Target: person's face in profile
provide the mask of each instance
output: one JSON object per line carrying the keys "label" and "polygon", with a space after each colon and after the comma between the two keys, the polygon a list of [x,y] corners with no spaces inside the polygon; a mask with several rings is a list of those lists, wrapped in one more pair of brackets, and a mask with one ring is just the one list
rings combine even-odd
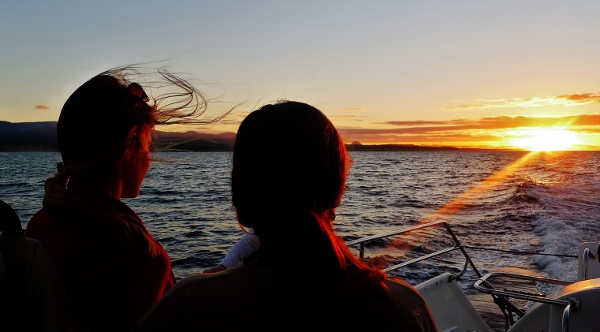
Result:
{"label": "person's face in profile", "polygon": [[125,160],[123,167],[123,181],[122,198],[133,198],[138,196],[144,178],[149,168],[150,164],[151,127],[140,134],[139,139],[140,139],[141,147],[136,151],[132,151],[131,157]]}

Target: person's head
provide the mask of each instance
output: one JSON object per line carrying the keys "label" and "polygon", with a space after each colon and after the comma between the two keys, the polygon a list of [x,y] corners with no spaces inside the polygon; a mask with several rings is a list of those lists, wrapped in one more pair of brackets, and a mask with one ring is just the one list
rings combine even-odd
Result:
{"label": "person's head", "polygon": [[232,200],[235,207],[239,223],[246,227],[253,227],[258,235],[275,240],[290,240],[292,236],[306,237],[321,233],[330,228],[335,217],[334,210],[340,204],[350,163],[349,156],[335,127],[321,111],[305,103],[285,101],[267,105],[249,114],[240,125],[234,147],[232,177]]}
{"label": "person's head", "polygon": [[[203,94],[186,81],[162,69],[151,73],[140,72],[137,68],[128,66],[109,70],[94,77],[79,87],[68,99],[62,108],[57,127],[57,141],[64,165],[59,171],[59,176],[66,178],[84,178],[102,181],[119,177],[123,179],[123,188],[122,197],[134,197],[138,195],[141,184],[150,164],[151,133],[156,124],[197,123],[208,123],[216,121],[226,114],[213,119],[203,120],[193,119],[203,114],[207,106],[207,101]],[[155,91],[166,90],[167,92],[151,99],[140,84],[133,82],[132,78],[150,78],[152,82],[147,85]]]}
{"label": "person's head", "polygon": [[4,201],[0,200],[0,231],[3,235],[8,236],[15,236],[23,234],[23,230],[21,226],[21,222],[19,217],[12,207],[7,204]]}
{"label": "person's head", "polygon": [[[367,293],[375,292],[389,300],[383,282],[385,275],[382,271],[371,268],[352,254],[342,239],[335,235],[333,228],[334,212],[341,202],[350,165],[351,159],[340,136],[334,126],[321,111],[305,103],[286,101],[265,106],[249,114],[242,122],[238,130],[233,153],[233,163],[231,183],[233,204],[236,210],[238,222],[243,226],[252,228],[261,241],[261,249],[253,258],[287,269],[297,269],[298,265],[307,264],[320,272],[309,280],[305,279],[306,274],[297,274],[303,283],[328,286],[331,280],[342,280],[354,289],[365,286]],[[293,272],[291,278],[297,275]]]}
{"label": "person's head", "polygon": [[[123,171],[117,167],[130,171],[128,178],[134,188],[128,188],[129,192],[139,190],[139,186],[149,166],[150,133],[156,121],[156,109],[147,103],[148,97],[138,83],[130,83],[116,73],[107,72],[98,75],[83,84],[70,96],[62,108],[57,127],[57,139],[60,152],[69,177],[101,178]],[[137,192],[128,194],[137,196]]]}

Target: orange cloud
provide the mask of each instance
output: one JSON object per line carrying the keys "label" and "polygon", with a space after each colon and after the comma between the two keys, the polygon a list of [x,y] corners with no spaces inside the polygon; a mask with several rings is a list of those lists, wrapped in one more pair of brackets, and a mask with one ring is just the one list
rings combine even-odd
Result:
{"label": "orange cloud", "polygon": [[367,111],[367,109],[362,107],[358,107],[354,108],[349,108],[334,110],[336,112],[362,112]]}
{"label": "orange cloud", "polygon": [[36,105],[35,108],[35,109],[40,110],[46,110],[50,109],[50,107],[46,105],[42,105],[44,104],[40,105]]}
{"label": "orange cloud", "polygon": [[428,121],[418,120],[416,121],[394,121],[375,123],[378,124],[394,125],[403,126],[411,126],[430,125],[436,125],[442,123],[448,123],[444,121]]}
{"label": "orange cloud", "polygon": [[329,119],[335,122],[334,120],[354,121],[362,121],[366,118],[364,117],[366,116],[346,114],[348,115],[340,115],[328,116]]}
{"label": "orange cloud", "polygon": [[468,144],[479,142],[503,142],[505,138],[505,130],[532,127],[557,127],[568,126],[571,131],[593,134],[600,132],[600,114],[587,114],[585,115],[572,115],[560,117],[535,117],[521,116],[511,117],[507,116],[495,117],[486,117],[474,120],[458,119],[443,121],[392,121],[377,124],[386,126],[388,128],[360,128],[338,127],[340,134],[346,142],[359,141],[364,144],[380,144],[384,142],[395,143],[432,143],[445,142],[446,144],[454,142]]}
{"label": "orange cloud", "polygon": [[548,106],[573,106],[594,103],[600,103],[600,93],[579,93],[577,94],[562,95],[543,97],[519,98],[515,98],[492,100],[487,100],[479,99],[472,103],[468,103],[449,107],[446,109],[451,110],[492,109],[499,108],[526,108]]}
{"label": "orange cloud", "polygon": [[459,119],[443,121],[392,121],[381,123],[382,124],[403,127],[402,130],[408,129],[420,132],[427,131],[465,130],[482,129],[506,129],[522,127],[539,127],[562,126],[568,125],[573,126],[588,126],[592,125],[596,126],[600,125],[600,114],[586,114],[584,115],[572,115],[560,117],[536,117],[518,116],[512,117],[508,116],[494,117],[486,117],[475,120]]}
{"label": "orange cloud", "polygon": [[571,101],[575,101],[581,103],[599,103],[600,101],[600,93],[586,93],[582,94],[578,94],[564,95],[558,96],[555,98],[560,98]]}
{"label": "orange cloud", "polygon": [[241,123],[242,119],[238,120],[228,119],[224,119],[219,121],[219,124],[226,125],[239,125]]}

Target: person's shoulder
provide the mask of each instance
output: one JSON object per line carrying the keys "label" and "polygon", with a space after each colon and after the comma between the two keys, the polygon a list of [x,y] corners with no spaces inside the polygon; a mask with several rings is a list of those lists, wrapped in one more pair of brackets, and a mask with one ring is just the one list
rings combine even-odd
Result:
{"label": "person's shoulder", "polygon": [[199,273],[188,276],[179,280],[169,292],[173,293],[186,292],[193,292],[199,289],[204,292],[204,287],[208,291],[215,290],[215,288],[228,287],[235,287],[246,282],[245,278],[239,275],[244,273],[244,266],[240,265],[217,273]]}
{"label": "person's shoulder", "polygon": [[406,303],[407,301],[414,302],[420,304],[424,304],[425,302],[421,295],[416,289],[416,288],[404,280],[400,278],[394,277],[388,277],[385,281],[389,294],[394,298]]}
{"label": "person's shoulder", "polygon": [[177,281],[170,292],[177,292],[183,289],[192,287],[203,284],[208,280],[220,277],[220,273],[210,274],[197,273],[183,278]]}
{"label": "person's shoulder", "polygon": [[25,234],[29,237],[33,238],[37,238],[37,236],[42,235],[47,232],[44,229],[51,226],[50,224],[54,222],[54,218],[50,214],[46,208],[42,208],[33,215],[29,221],[25,230]]}
{"label": "person's shoulder", "polygon": [[418,291],[411,285],[402,279],[395,277],[386,278],[385,283],[388,288],[389,295],[398,308],[399,310],[412,317],[413,322],[420,328],[414,331],[438,331],[430,311],[424,299]]}
{"label": "person's shoulder", "polygon": [[43,221],[50,219],[53,219],[49,212],[46,208],[42,208],[36,212],[31,218],[29,221],[29,223]]}
{"label": "person's shoulder", "polygon": [[407,282],[403,279],[398,277],[386,277],[384,282],[388,287],[396,289],[400,289],[412,291],[417,292],[414,286],[413,286]]}
{"label": "person's shoulder", "polygon": [[[228,328],[233,326],[241,328],[250,324],[246,318],[254,313],[262,310],[261,292],[265,292],[263,285],[257,285],[255,281],[245,276],[243,266],[216,273],[196,274],[180,279],[146,315],[138,325],[135,331],[193,331],[202,327],[207,328],[222,327],[222,323],[228,324]],[[238,315],[243,312],[248,315]]]}
{"label": "person's shoulder", "polygon": [[241,264],[240,265],[217,273],[205,273],[195,274],[184,278],[178,281],[168,293],[167,295],[177,298],[185,298],[186,300],[207,302],[220,301],[225,297],[240,303],[247,301],[254,302],[258,301],[257,298],[264,299],[281,297],[285,290],[289,290],[289,282],[280,275],[269,270]]}

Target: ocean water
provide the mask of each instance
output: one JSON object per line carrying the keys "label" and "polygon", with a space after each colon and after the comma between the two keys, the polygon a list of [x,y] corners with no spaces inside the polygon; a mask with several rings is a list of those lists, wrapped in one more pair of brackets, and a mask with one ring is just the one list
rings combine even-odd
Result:
{"label": "ocean water", "polygon": [[[569,280],[576,280],[577,259],[561,256],[519,255],[514,252],[529,252],[576,256],[579,242],[600,240],[600,152],[537,153],[515,152],[352,152],[353,164],[342,203],[336,212],[335,230],[345,241],[400,229],[435,220],[447,220],[463,244],[471,247],[468,251],[475,264],[482,272],[530,270],[537,275]],[[176,277],[181,278],[217,264],[242,233],[236,222],[230,199],[229,183],[231,154],[226,152],[204,152],[200,153],[157,153],[143,185],[139,198],[125,200],[141,217],[154,237],[159,240],[171,257]],[[28,219],[41,207],[44,179],[51,174],[60,158],[59,153],[0,153],[0,198],[13,206],[21,218],[25,229]],[[448,243],[438,231],[431,234],[413,233],[408,240],[379,241],[368,247],[368,257],[387,264],[396,263]],[[462,266],[459,260],[449,259],[420,263],[416,268],[394,272],[414,285],[447,269],[458,271]]]}

